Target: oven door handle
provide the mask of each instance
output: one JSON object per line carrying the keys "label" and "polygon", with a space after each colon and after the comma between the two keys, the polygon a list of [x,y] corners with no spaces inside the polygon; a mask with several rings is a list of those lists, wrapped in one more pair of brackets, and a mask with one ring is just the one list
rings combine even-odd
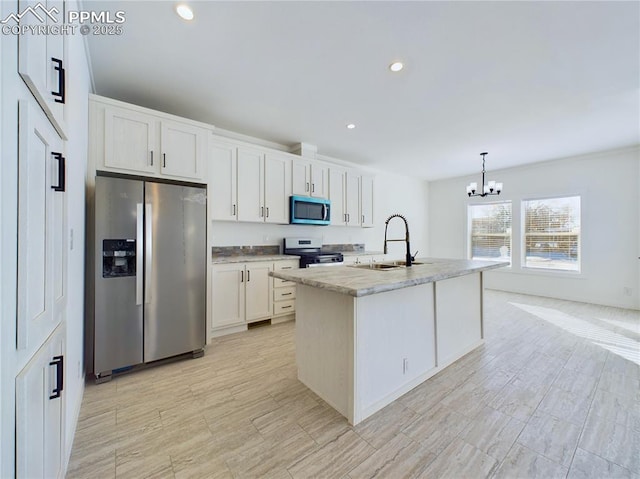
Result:
{"label": "oven door handle", "polygon": [[325,221],[327,220],[328,208],[326,204],[323,204],[323,221]]}

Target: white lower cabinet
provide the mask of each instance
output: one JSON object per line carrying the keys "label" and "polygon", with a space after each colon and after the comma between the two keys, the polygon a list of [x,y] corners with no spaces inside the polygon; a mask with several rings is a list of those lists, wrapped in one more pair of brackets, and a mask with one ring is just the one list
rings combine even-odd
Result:
{"label": "white lower cabinet", "polygon": [[[286,317],[295,313],[295,307],[296,287],[294,282],[284,280],[277,278],[272,278],[273,284],[273,316],[276,318],[282,318],[287,319]],[[273,271],[285,271],[299,268],[299,260],[285,260],[283,261],[274,262],[273,267]]]}
{"label": "white lower cabinet", "polygon": [[273,262],[259,262],[214,264],[212,270],[212,317],[211,326],[213,331],[271,318],[272,309],[270,272],[272,268]]}
{"label": "white lower cabinet", "polygon": [[65,395],[63,389],[65,368],[64,364],[65,348],[64,322],[43,345],[16,378],[16,477],[35,478],[62,478],[63,462]]}
{"label": "white lower cabinet", "polygon": [[270,277],[269,273],[273,271],[297,269],[299,265],[298,260],[280,260],[276,261],[257,261],[238,263],[217,263],[212,265],[212,278],[211,285],[212,291],[211,336],[218,336],[238,331],[246,328],[249,323],[271,319],[277,322],[291,319],[295,311],[295,283]]}

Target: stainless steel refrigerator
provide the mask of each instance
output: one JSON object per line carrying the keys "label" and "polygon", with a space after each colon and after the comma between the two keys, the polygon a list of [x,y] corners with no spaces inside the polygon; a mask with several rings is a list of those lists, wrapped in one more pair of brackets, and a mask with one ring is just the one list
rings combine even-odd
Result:
{"label": "stainless steel refrigerator", "polygon": [[133,366],[191,352],[200,355],[205,344],[206,318],[206,188],[103,176],[97,176],[95,188],[95,286],[94,309],[94,373],[98,381],[110,379],[112,373]]}

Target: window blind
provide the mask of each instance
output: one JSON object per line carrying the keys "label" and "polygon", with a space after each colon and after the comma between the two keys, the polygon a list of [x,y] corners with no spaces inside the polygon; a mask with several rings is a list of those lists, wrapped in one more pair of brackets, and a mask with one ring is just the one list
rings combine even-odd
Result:
{"label": "window blind", "polygon": [[511,234],[512,212],[511,202],[500,202],[496,203],[490,203],[469,205],[468,209],[469,231],[469,255],[470,259],[501,260],[511,262]]}
{"label": "window blind", "polygon": [[539,268],[572,271],[580,271],[580,197],[576,196],[566,197],[529,200],[523,201],[524,219],[524,266],[530,268]]}

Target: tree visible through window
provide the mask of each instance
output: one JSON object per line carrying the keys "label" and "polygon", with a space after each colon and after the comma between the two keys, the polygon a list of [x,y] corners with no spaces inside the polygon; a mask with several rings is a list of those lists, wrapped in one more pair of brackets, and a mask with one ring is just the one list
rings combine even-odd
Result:
{"label": "tree visible through window", "polygon": [[468,213],[470,229],[469,255],[471,259],[500,260],[511,262],[511,229],[512,211],[511,202],[494,203],[469,205]]}
{"label": "tree visible through window", "polygon": [[523,201],[524,215],[524,267],[576,271],[580,271],[580,196]]}

